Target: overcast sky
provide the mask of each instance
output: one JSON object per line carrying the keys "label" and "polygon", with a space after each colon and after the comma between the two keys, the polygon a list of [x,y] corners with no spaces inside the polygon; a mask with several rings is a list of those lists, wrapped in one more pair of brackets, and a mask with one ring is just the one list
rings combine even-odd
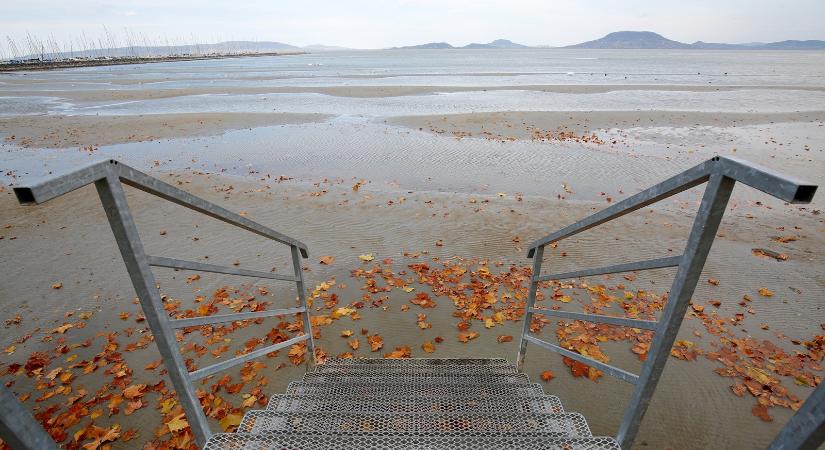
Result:
{"label": "overcast sky", "polygon": [[112,32],[123,37],[125,29],[138,36],[162,37],[210,42],[221,40],[272,40],[298,45],[322,44],[361,48],[380,48],[444,40],[457,45],[503,38],[530,45],[566,45],[594,39],[616,30],[650,30],[679,41],[729,42],[733,43],[793,39],[825,39],[825,0],[569,0],[565,1],[519,0],[496,1],[492,0],[311,0],[299,1],[253,0],[0,0],[0,44],[8,46],[7,35],[22,45],[27,32],[44,39],[51,35],[58,41],[77,40],[83,31],[88,39],[102,36],[104,24]]}

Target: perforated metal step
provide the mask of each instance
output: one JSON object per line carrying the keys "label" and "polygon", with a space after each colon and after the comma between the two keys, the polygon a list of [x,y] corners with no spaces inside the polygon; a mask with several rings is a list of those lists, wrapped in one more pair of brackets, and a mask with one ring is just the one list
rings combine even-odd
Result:
{"label": "perforated metal step", "polygon": [[400,358],[396,359],[380,358],[327,358],[322,365],[337,365],[364,364],[390,366],[416,366],[423,365],[427,366],[436,365],[505,365],[509,363],[503,358],[479,359],[443,358]]}
{"label": "perforated metal step", "polygon": [[390,365],[368,364],[347,364],[327,365],[323,364],[316,367],[314,373],[351,373],[360,375],[373,374],[377,375],[406,374],[425,374],[429,373],[436,374],[441,373],[464,374],[506,374],[517,373],[515,366],[509,365],[470,365],[466,364],[452,365],[441,364],[435,365]]}
{"label": "perforated metal step", "polygon": [[266,410],[247,411],[236,433],[214,435],[204,449],[252,450],[389,449],[448,449],[471,450],[496,449],[621,450],[613,438],[593,438],[582,414],[565,412],[558,397],[544,394],[541,387],[504,360],[420,359],[393,360],[389,359],[331,359],[303,377],[303,381],[291,381],[286,393],[272,396]]}
{"label": "perforated metal step", "polygon": [[554,438],[546,436],[516,435],[503,437],[495,436],[464,436],[460,437],[448,436],[344,435],[323,435],[311,434],[303,435],[272,433],[259,434],[229,433],[221,433],[213,436],[203,450],[277,450],[290,449],[313,450],[366,450],[393,449],[426,450],[595,450],[621,450],[614,438],[604,437],[570,438]]}
{"label": "perforated metal step", "polygon": [[246,413],[237,431],[245,433],[261,433],[271,431],[286,431],[303,433],[398,434],[409,434],[418,436],[437,435],[471,436],[486,435],[490,436],[516,434],[528,432],[546,434],[550,437],[590,437],[591,433],[584,417],[578,413],[536,413],[514,414],[505,412],[495,413],[351,413],[329,412],[282,412],[267,410],[254,410]]}
{"label": "perforated metal step", "polygon": [[304,382],[323,383],[336,383],[359,382],[379,383],[386,382],[401,382],[409,384],[431,383],[441,383],[446,382],[475,384],[496,383],[500,384],[511,383],[518,383],[525,384],[529,382],[528,376],[524,374],[473,374],[451,373],[405,373],[381,375],[377,374],[354,374],[320,373],[305,373],[303,378]]}
{"label": "perforated metal step", "polygon": [[469,412],[488,413],[505,411],[512,413],[564,413],[561,402],[557,397],[544,395],[534,396],[496,396],[480,397],[473,393],[468,395],[412,396],[408,395],[388,396],[384,395],[346,396],[314,395],[273,395],[267,405],[267,410],[282,411],[343,412],[377,412],[381,413],[404,412],[418,413],[437,412]]}
{"label": "perforated metal step", "polygon": [[500,383],[478,384],[462,382],[456,383],[443,382],[431,384],[412,384],[396,381],[380,383],[359,381],[343,383],[311,383],[300,381],[292,381],[288,386],[286,393],[296,395],[362,396],[425,396],[474,395],[479,398],[508,395],[519,396],[542,395],[543,391],[541,386],[536,383],[522,384],[508,383],[504,384]]}

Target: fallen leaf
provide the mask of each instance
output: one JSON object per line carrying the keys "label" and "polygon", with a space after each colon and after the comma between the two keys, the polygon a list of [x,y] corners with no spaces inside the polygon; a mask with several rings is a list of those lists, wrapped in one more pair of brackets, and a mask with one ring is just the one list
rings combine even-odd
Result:
{"label": "fallen leaf", "polygon": [[463,331],[459,333],[458,340],[463,343],[467,343],[470,340],[477,338],[479,336],[479,332]]}
{"label": "fallen leaf", "polygon": [[772,297],[774,294],[770,289],[763,287],[758,289],[758,293],[763,296],[768,297]]}
{"label": "fallen leaf", "polygon": [[766,406],[761,404],[755,404],[752,409],[752,414],[757,417],[766,422],[772,422],[773,418],[768,414],[768,410]]}
{"label": "fallen leaf", "polygon": [[435,348],[434,344],[430,341],[428,341],[421,345],[423,351],[427,353],[431,353],[435,352]]}
{"label": "fallen leaf", "polygon": [[61,326],[51,330],[51,333],[56,333],[63,334],[69,329],[73,328],[75,324],[65,324]]}
{"label": "fallen leaf", "polygon": [[554,378],[555,376],[552,371],[547,370],[542,372],[540,376],[543,382],[548,382]]}
{"label": "fallen leaf", "polygon": [[373,261],[375,257],[374,256],[373,254],[363,254],[359,256],[359,259],[365,262]]}
{"label": "fallen leaf", "polygon": [[319,262],[320,260],[320,264],[326,265],[330,265],[334,263],[335,259],[335,257],[331,256],[321,256]]}
{"label": "fallen leaf", "polygon": [[144,395],[144,390],[147,386],[144,384],[135,384],[130,386],[123,390],[123,397],[129,399],[133,399],[141,397]]}
{"label": "fallen leaf", "polygon": [[185,413],[181,413],[170,420],[170,421],[166,422],[166,425],[171,432],[175,432],[180,431],[189,427],[189,425],[185,417]]}
{"label": "fallen leaf", "polygon": [[379,350],[383,347],[383,339],[380,335],[377,334],[373,335],[367,336],[367,340],[371,348],[371,351],[375,352]]}
{"label": "fallen leaf", "polygon": [[759,248],[753,248],[752,252],[754,256],[765,258],[772,258],[778,261],[785,261],[789,259],[789,255],[782,253],[778,253],[767,249]]}
{"label": "fallen leaf", "polygon": [[224,418],[219,421],[220,425],[225,432],[230,432],[234,431],[241,422],[242,418],[242,414],[227,414]]}

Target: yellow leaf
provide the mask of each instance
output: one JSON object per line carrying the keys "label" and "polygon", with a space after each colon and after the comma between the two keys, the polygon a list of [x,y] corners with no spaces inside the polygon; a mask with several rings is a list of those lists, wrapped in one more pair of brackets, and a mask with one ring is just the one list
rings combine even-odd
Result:
{"label": "yellow leaf", "polygon": [[766,288],[763,287],[758,289],[759,294],[766,297],[772,297],[774,294],[770,289]]}
{"label": "yellow leaf", "polygon": [[228,432],[232,428],[237,427],[241,423],[242,417],[240,414],[229,414],[219,421],[219,422],[224,431]]}
{"label": "yellow leaf", "polygon": [[351,314],[356,312],[356,308],[345,307],[341,307],[332,312],[331,316],[333,319],[337,319],[341,317],[350,315]]}
{"label": "yellow leaf", "polygon": [[423,344],[422,345],[422,350],[427,353],[432,353],[435,351],[435,347],[433,343],[430,341],[428,341]]}
{"label": "yellow leaf", "polygon": [[161,404],[160,412],[165,415],[172,411],[172,410],[177,403],[176,399],[172,398],[168,398],[170,399],[163,400],[160,404]]}
{"label": "yellow leaf", "polygon": [[407,287],[402,288],[404,292],[408,293],[412,292],[415,288],[409,286],[405,286]]}
{"label": "yellow leaf", "polygon": [[65,325],[55,328],[50,332],[52,333],[56,333],[63,334],[69,329],[74,327],[74,325],[72,324],[65,324]]}
{"label": "yellow leaf", "polygon": [[14,353],[16,349],[16,347],[15,345],[11,345],[4,350],[5,353],[10,355]]}
{"label": "yellow leaf", "polygon": [[246,397],[242,404],[245,407],[251,407],[257,401],[257,397],[247,394],[245,394]]}
{"label": "yellow leaf", "polygon": [[173,418],[173,419],[166,423],[166,425],[171,432],[176,432],[184,429],[190,426],[189,425],[185,417],[185,413],[181,413],[181,414]]}
{"label": "yellow leaf", "polygon": [[363,254],[359,256],[360,261],[361,260],[367,262],[374,260],[374,255],[372,254]]}

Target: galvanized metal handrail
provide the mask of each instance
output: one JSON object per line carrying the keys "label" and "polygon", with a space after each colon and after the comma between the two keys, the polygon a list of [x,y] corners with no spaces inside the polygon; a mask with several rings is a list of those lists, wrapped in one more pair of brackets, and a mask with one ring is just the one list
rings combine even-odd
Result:
{"label": "galvanized metal handrail", "polygon": [[[97,191],[146,318],[189,423],[199,446],[204,446],[212,433],[196,393],[193,382],[234,366],[294,344],[307,341],[311,361],[315,356],[314,345],[300,259],[308,257],[307,246],[301,242],[217,205],[193,195],[114,160],[103,160],[60,176],[51,177],[30,185],[13,187],[20,204],[40,204],[92,183],[96,186]],[[283,244],[290,246],[293,274],[289,276],[155,256],[146,254],[126,199],[123,184],[133,187],[166,200]],[[300,306],[292,308],[170,320],[163,306],[151,267],[155,266],[296,282]],[[304,334],[189,373],[176,341],[174,329],[297,313],[302,315]]]}
{"label": "galvanized metal handrail", "polygon": [[10,447],[14,450],[58,450],[59,448],[49,435],[23,406],[9,389],[0,383],[0,438]]}
{"label": "galvanized metal handrail", "polygon": [[[740,182],[790,203],[810,203],[817,189],[816,185],[788,177],[751,163],[728,157],[714,157],[673,177],[532,243],[527,256],[534,259],[532,276],[517,361],[519,371],[523,366],[527,343],[532,343],[603,371],[612,376],[635,385],[634,391],[620,427],[617,438],[622,448],[631,448],[667,360],[714,239],[735,183]],[[684,251],[682,255],[543,276],[541,270],[545,247],[706,182],[707,184]],[[604,274],[654,269],[665,267],[678,267],[666,305],[659,321],[643,320],[603,315],[535,308],[535,299],[540,281],[567,279]],[[641,373],[637,375],[543,340],[530,334],[530,326],[533,314],[542,314],[562,318],[653,330],[655,334]],[[819,408],[818,426],[822,426],[825,408]]]}

